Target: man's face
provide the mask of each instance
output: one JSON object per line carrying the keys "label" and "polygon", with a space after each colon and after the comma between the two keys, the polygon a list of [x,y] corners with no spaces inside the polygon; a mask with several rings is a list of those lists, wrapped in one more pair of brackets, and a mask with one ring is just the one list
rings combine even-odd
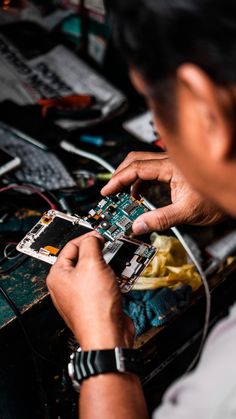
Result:
{"label": "man's face", "polygon": [[230,176],[227,172],[230,167],[225,154],[223,147],[228,141],[232,134],[230,130],[223,111],[219,103],[225,100],[224,94],[219,98],[219,91],[202,71],[189,64],[189,68],[184,69],[182,76],[177,77],[175,94],[173,99],[175,103],[173,107],[174,116],[175,126],[170,126],[166,120],[162,120],[158,115],[156,103],[157,99],[150,96],[149,91],[146,84],[140,76],[135,72],[131,70],[131,78],[138,91],[145,97],[150,108],[153,110],[155,127],[160,134],[164,143],[173,162],[192,186],[201,193],[214,201],[232,215],[236,216],[236,210],[228,196],[231,192],[231,181]]}

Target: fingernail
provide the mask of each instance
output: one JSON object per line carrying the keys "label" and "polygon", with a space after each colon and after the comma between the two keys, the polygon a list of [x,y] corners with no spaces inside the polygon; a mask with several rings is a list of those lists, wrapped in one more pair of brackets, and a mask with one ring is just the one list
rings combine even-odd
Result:
{"label": "fingernail", "polygon": [[106,190],[106,186],[104,186],[100,191],[101,195],[102,193],[103,195]]}
{"label": "fingernail", "polygon": [[93,236],[97,238],[103,242],[104,242],[104,238],[100,233],[95,230],[93,231],[90,233],[88,233],[92,235],[90,236]]}
{"label": "fingernail", "polygon": [[141,221],[134,223],[133,228],[134,233],[137,234],[144,234],[149,232],[149,229],[146,223],[142,221]]}

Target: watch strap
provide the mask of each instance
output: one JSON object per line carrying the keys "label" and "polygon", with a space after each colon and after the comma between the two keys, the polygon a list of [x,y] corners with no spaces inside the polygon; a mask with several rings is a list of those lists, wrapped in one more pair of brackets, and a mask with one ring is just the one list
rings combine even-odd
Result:
{"label": "watch strap", "polygon": [[83,380],[95,375],[112,372],[129,373],[140,374],[142,365],[141,360],[140,351],[134,349],[130,349],[117,347],[116,348],[107,350],[81,351],[80,347],[79,349],[71,355],[71,362],[69,365],[69,373],[73,382],[81,383]]}

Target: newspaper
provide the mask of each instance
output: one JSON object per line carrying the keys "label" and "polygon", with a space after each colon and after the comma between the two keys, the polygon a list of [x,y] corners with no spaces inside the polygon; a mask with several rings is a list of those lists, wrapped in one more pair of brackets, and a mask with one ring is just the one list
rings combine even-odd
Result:
{"label": "newspaper", "polygon": [[42,54],[32,59],[27,60],[23,55],[5,36],[0,34],[0,101],[9,99],[21,105],[34,104],[42,97],[46,98],[70,95],[75,93],[80,94],[91,94],[95,96],[102,109],[102,117],[98,119],[90,121],[81,121],[61,120],[57,124],[66,129],[72,129],[83,126],[94,124],[106,118],[123,107],[126,102],[125,95],[120,91],[114,87],[71,51],[63,45],[57,45],[45,54]]}

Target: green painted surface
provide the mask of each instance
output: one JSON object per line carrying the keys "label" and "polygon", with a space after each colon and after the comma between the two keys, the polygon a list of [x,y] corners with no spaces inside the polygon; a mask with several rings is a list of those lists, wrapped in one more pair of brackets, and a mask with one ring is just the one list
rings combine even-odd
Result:
{"label": "green painted surface", "polygon": [[[40,261],[28,257],[21,266],[9,274],[4,275],[0,277],[0,283],[1,285],[22,313],[36,304],[47,295],[47,290],[45,282],[45,279],[50,266]],[[0,330],[15,318],[15,316],[12,310],[1,294],[0,295]]]}

